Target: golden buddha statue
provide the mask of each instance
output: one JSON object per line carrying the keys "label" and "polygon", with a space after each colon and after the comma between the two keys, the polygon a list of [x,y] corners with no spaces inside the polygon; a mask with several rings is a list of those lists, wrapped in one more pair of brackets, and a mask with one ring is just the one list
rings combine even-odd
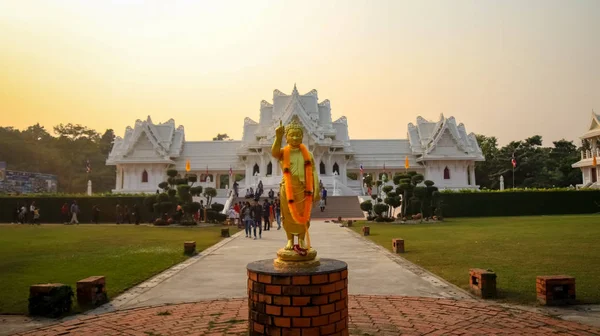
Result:
{"label": "golden buddha statue", "polygon": [[[310,236],[308,232],[310,225],[310,216],[313,203],[320,199],[318,175],[315,168],[314,157],[302,143],[304,131],[296,116],[285,128],[282,124],[276,129],[276,137],[272,147],[272,156],[278,159],[284,176],[280,185],[280,195],[281,217],[287,238],[287,245],[278,251],[278,257],[275,261],[276,265],[288,267],[297,266],[311,266],[318,265],[319,261],[316,257],[317,252],[310,245]],[[281,149],[282,140],[285,133],[287,145]],[[298,237],[298,244],[294,244],[294,237]]]}

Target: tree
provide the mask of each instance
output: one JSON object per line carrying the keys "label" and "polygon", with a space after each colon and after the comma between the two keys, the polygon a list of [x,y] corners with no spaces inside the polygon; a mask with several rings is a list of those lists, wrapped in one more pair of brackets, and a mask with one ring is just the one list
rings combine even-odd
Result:
{"label": "tree", "polygon": [[99,147],[100,151],[103,155],[108,156],[112,147],[112,144],[115,138],[114,131],[111,129],[107,129],[101,137],[99,141]]}
{"label": "tree", "polygon": [[213,138],[213,141],[224,141],[222,140],[230,139],[230,138],[225,132],[224,134],[218,133],[216,137]]}
{"label": "tree", "polygon": [[210,206],[212,199],[213,198],[217,196],[217,191],[216,189],[211,187],[207,187],[205,190],[203,195],[204,195],[207,200],[206,207]]}

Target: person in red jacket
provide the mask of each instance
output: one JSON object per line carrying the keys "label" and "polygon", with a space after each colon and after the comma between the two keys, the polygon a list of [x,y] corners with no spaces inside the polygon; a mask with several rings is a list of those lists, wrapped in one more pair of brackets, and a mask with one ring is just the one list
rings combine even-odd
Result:
{"label": "person in red jacket", "polygon": [[69,206],[67,202],[66,202],[62,205],[61,209],[61,213],[63,221],[63,224],[65,224],[69,222]]}

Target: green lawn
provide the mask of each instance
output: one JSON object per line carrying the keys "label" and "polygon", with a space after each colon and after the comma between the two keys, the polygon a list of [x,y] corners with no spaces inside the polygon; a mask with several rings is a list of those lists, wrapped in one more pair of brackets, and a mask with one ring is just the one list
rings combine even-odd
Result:
{"label": "green lawn", "polygon": [[[75,293],[77,281],[92,275],[105,275],[109,298],[113,298],[120,293],[169,267],[186,259],[183,253],[183,241],[195,240],[199,252],[221,240],[219,227],[192,228],[121,225],[102,225],[43,225],[39,226],[21,225],[0,225],[0,313],[27,313],[29,286],[36,283],[56,282],[71,285]],[[238,230],[232,227],[233,233]]]}
{"label": "green lawn", "polygon": [[573,216],[500,217],[478,218],[457,218],[434,224],[400,224],[359,222],[353,229],[359,233],[363,225],[369,225],[371,235],[369,239],[391,250],[391,238],[404,238],[406,251],[402,256],[464,289],[468,289],[468,268],[478,268],[491,269],[496,272],[499,299],[503,301],[534,304],[536,299],[535,288],[535,279],[537,275],[550,275],[567,274],[575,277],[577,298],[581,303],[600,303],[600,216],[596,215]]}

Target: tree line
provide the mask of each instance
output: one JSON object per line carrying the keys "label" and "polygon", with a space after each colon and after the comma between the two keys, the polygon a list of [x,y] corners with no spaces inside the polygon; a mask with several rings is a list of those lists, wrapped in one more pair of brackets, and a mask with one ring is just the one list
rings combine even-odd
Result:
{"label": "tree line", "polygon": [[513,170],[512,158],[515,160],[514,174],[515,188],[545,188],[574,186],[582,183],[581,171],[570,166],[580,160],[580,149],[572,141],[562,140],[554,141],[552,147],[542,147],[542,136],[536,135],[520,141],[513,141],[502,147],[498,147],[497,138],[481,135],[476,135],[486,162],[477,162],[475,166],[476,181],[481,188],[494,189],[500,189],[500,176],[504,177],[505,188],[512,188]]}
{"label": "tree line", "polygon": [[[70,193],[84,193],[87,189],[87,179],[92,180],[94,192],[108,192],[115,187],[115,167],[104,165],[109,153],[115,136],[112,129],[108,129],[102,134],[90,128],[77,124],[60,124],[53,127],[52,134],[38,123],[23,130],[19,130],[12,127],[0,127],[0,161],[6,161],[8,170],[34,172],[57,175],[59,192]],[[88,174],[86,167],[88,160],[92,171]]]}

